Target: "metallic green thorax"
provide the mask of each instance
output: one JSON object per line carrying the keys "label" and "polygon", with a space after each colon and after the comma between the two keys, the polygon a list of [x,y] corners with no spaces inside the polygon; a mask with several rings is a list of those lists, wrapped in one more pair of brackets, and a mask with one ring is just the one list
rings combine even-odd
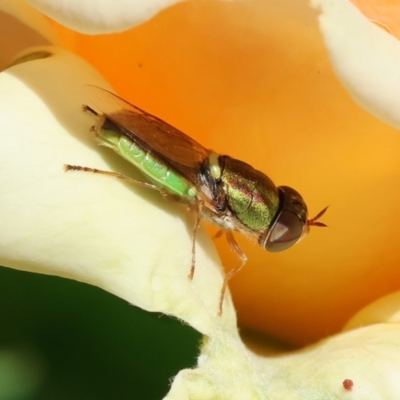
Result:
{"label": "metallic green thorax", "polygon": [[164,189],[169,194],[180,197],[183,203],[191,203],[195,201],[197,193],[196,188],[187,180],[175,172],[164,163],[160,161],[139,145],[126,136],[118,127],[106,118],[99,121],[101,124],[97,130],[97,139],[100,145],[113,149],[117,153],[135,166],[146,175],[149,180],[157,186]]}
{"label": "metallic green thorax", "polygon": [[223,165],[221,178],[226,196],[228,206],[234,214],[236,218],[240,220],[243,225],[253,231],[261,232],[269,227],[277,212],[279,207],[279,196],[277,188],[271,180],[264,174],[256,170],[246,163],[232,158],[228,156],[220,156],[220,164]]}

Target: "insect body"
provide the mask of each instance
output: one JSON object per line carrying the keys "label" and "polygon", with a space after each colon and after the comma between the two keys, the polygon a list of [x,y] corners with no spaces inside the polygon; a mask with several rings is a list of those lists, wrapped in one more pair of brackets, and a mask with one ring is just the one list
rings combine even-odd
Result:
{"label": "insect body", "polygon": [[195,267],[195,240],[200,221],[204,219],[220,228],[226,235],[228,242],[241,260],[241,264],[226,275],[220,296],[219,311],[221,315],[224,295],[228,280],[246,263],[247,258],[235,241],[232,232],[238,231],[254,239],[265,249],[272,252],[282,251],[292,246],[307,234],[310,226],[326,226],[316,220],[327,210],[321,211],[315,218],[308,220],[306,204],[298,192],[287,186],[276,187],[269,177],[248,164],[225,155],[220,155],[204,147],[182,132],[158,118],[129,103],[108,91],[94,86],[85,86],[88,95],[103,114],[98,114],[88,106],[83,107],[97,116],[98,120],[95,130],[99,144],[110,148],[140,169],[151,183],[137,181],[117,173],[97,170],[85,167],[66,165],[66,170],[82,170],[114,176],[157,190],[165,197],[188,205],[189,209],[197,215],[192,240],[192,263],[189,277],[193,278]]}

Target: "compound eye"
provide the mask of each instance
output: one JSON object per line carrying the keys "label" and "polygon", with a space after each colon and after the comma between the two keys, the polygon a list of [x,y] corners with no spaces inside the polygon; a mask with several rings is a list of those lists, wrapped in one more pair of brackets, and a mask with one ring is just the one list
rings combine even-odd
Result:
{"label": "compound eye", "polygon": [[272,252],[279,252],[285,250],[289,248],[297,242],[302,237],[304,225],[297,215],[292,212],[283,210],[276,221],[274,225],[270,228],[270,232],[268,236],[267,240],[265,244],[265,250]]}

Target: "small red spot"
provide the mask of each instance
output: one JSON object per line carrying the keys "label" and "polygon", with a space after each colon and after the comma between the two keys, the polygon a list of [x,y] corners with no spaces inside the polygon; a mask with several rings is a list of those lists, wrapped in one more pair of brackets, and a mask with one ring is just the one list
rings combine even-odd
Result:
{"label": "small red spot", "polygon": [[351,379],[345,379],[343,382],[343,386],[345,390],[350,391],[353,389],[354,383]]}

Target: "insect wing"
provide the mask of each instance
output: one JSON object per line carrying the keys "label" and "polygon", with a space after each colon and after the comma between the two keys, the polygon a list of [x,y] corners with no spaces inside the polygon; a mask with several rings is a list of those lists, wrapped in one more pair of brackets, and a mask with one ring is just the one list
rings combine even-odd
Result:
{"label": "insect wing", "polygon": [[85,85],[85,90],[90,98],[97,107],[132,140],[137,143],[144,149],[182,174],[195,184],[198,184],[198,172],[201,164],[209,155],[211,151],[205,148],[184,133],[158,118],[131,104],[114,94],[108,91],[92,85]]}

